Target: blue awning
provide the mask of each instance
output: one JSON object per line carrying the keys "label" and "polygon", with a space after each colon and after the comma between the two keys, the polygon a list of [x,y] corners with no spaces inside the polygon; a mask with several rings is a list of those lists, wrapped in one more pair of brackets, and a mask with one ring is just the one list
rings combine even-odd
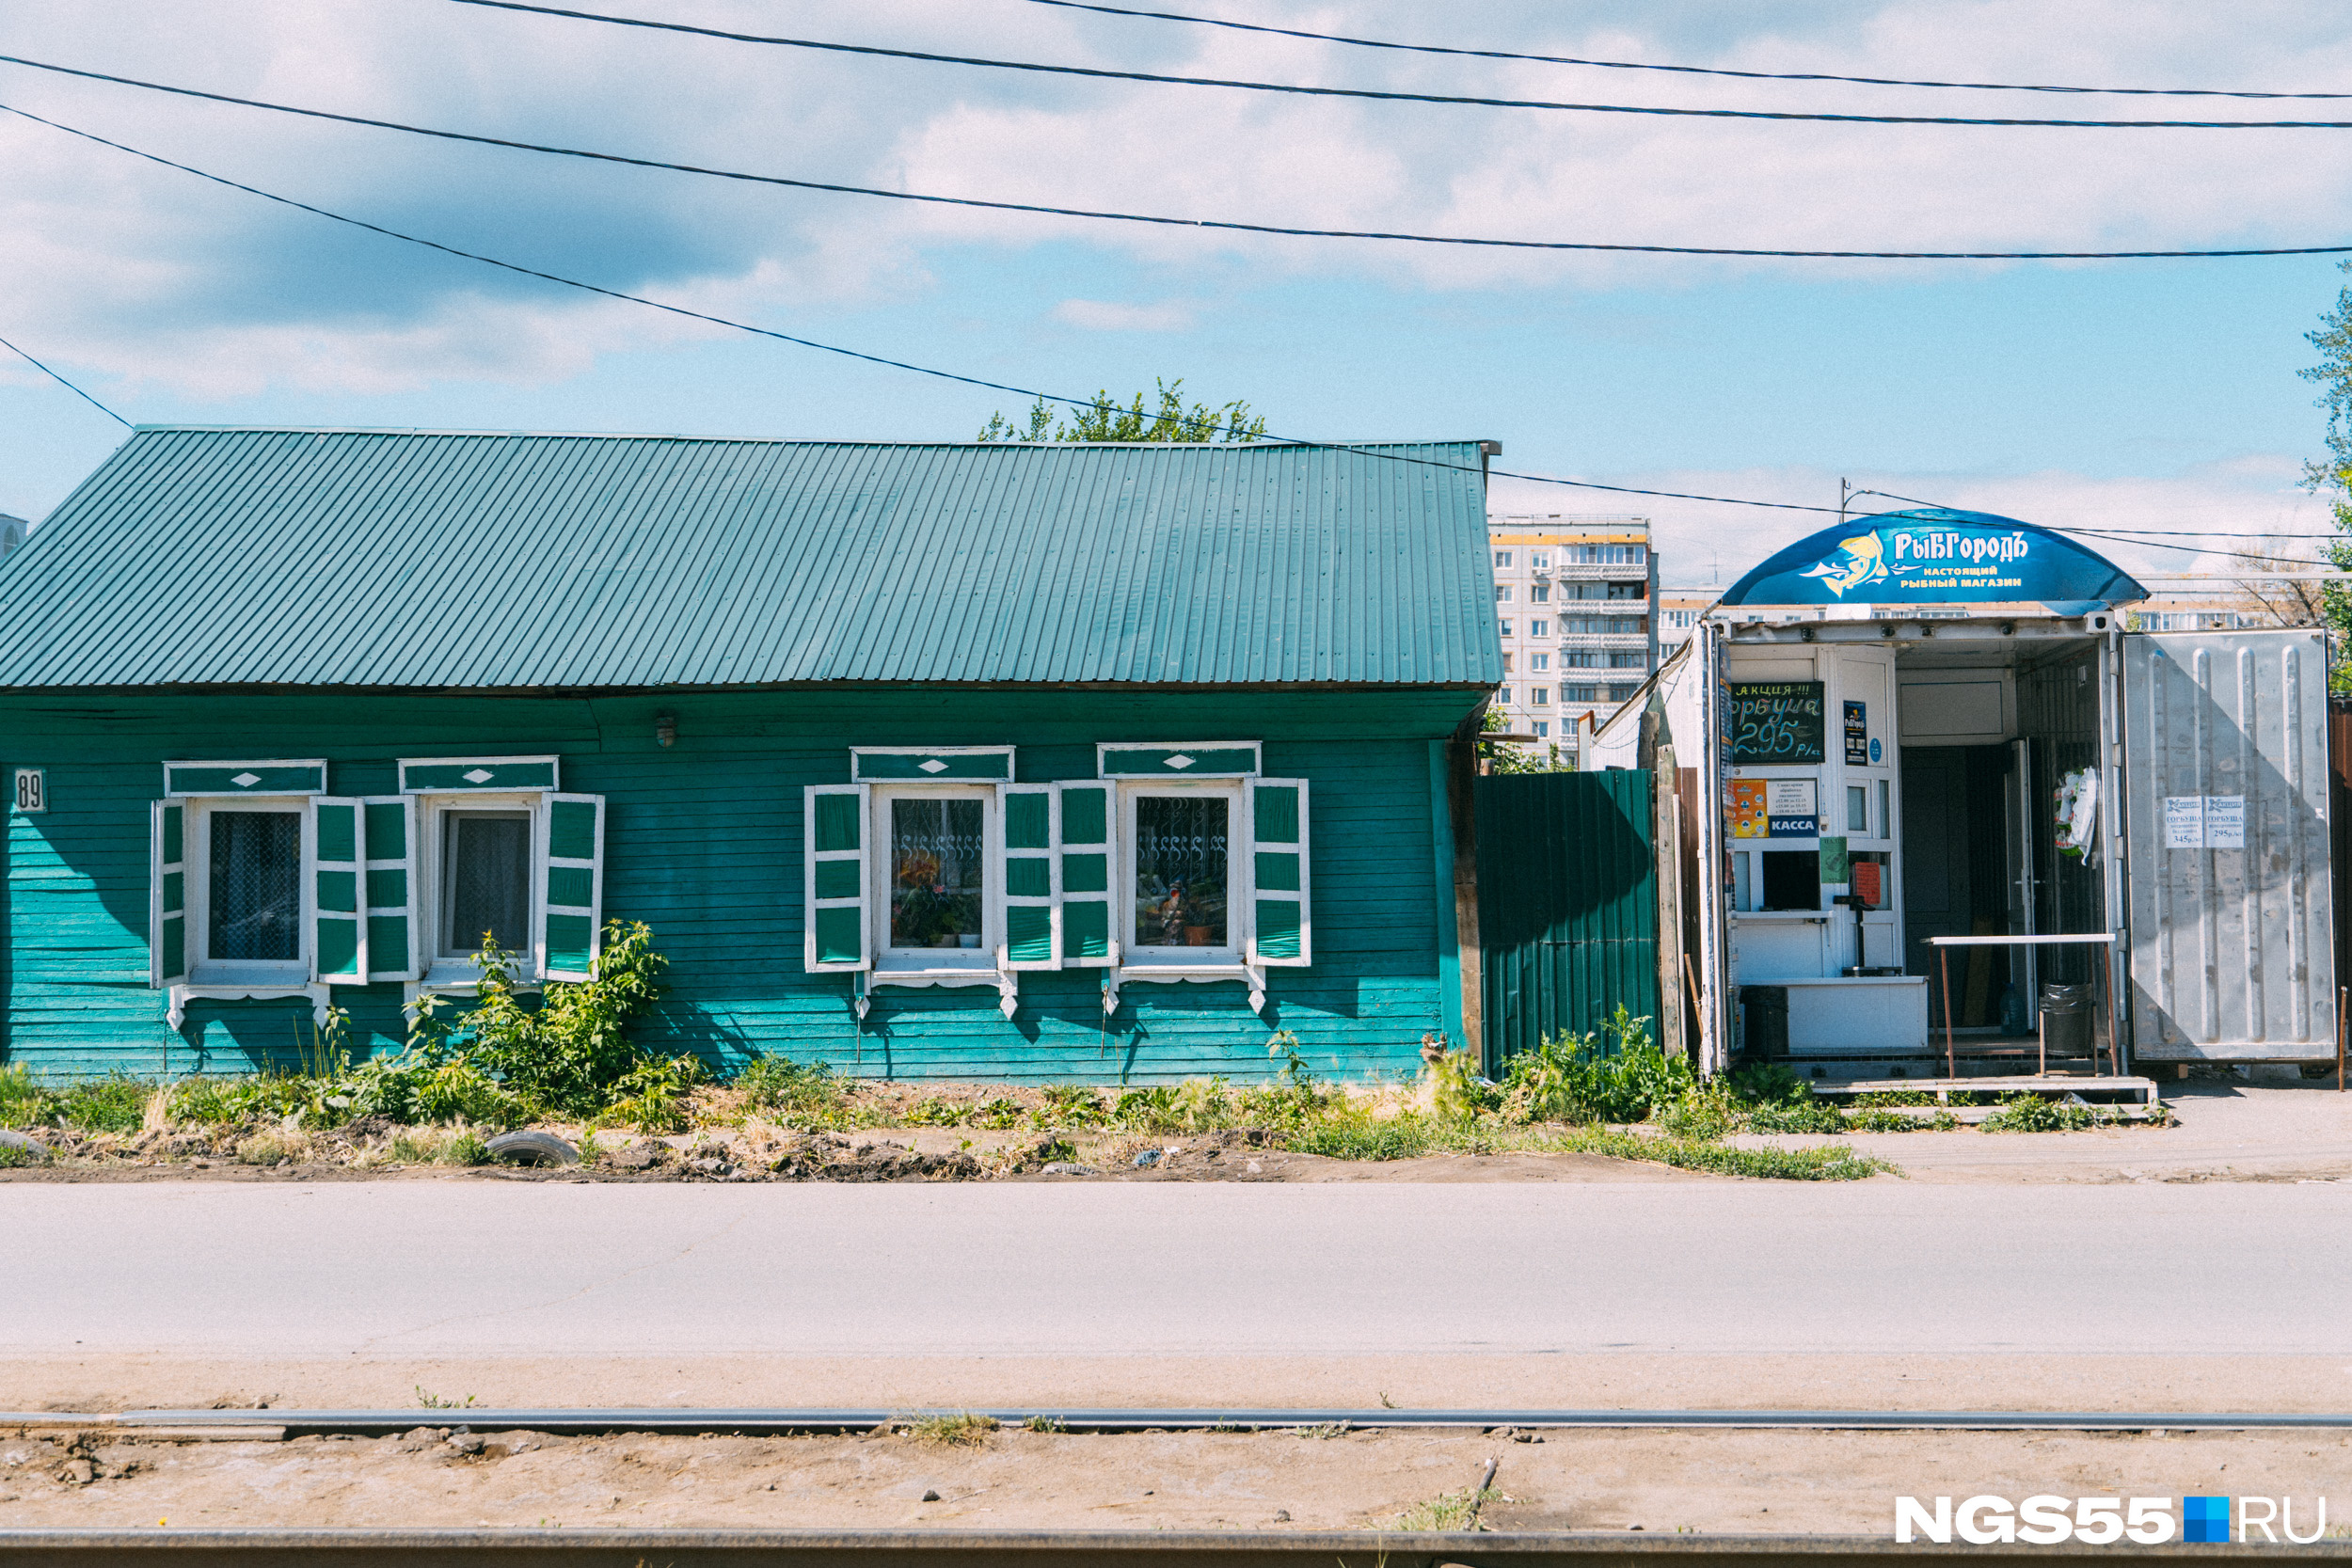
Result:
{"label": "blue awning", "polygon": [[1724,605],[1866,605],[1896,608],[2037,602],[2058,616],[2074,616],[2147,597],[2143,587],[2113,562],[2065,536],[2018,520],[1980,513],[1928,508],[1863,516],[1810,536],[1779,551],[1742,577],[1719,601]]}

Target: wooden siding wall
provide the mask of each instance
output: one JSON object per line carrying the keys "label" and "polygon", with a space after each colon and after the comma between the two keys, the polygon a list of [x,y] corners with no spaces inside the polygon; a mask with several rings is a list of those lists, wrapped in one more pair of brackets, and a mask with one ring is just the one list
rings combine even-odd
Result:
{"label": "wooden siding wall", "polygon": [[[167,757],[325,755],[334,794],[392,794],[397,756],[561,754],[564,788],[608,797],[606,917],[646,921],[671,962],[669,994],[642,1037],[657,1051],[691,1050],[722,1066],[763,1051],[830,1062],[842,1072],[904,1078],[1155,1083],[1207,1073],[1268,1077],[1268,1032],[1295,1030],[1316,1071],[1347,1078],[1415,1068],[1421,1034],[1441,1027],[1428,740],[1448,732],[1471,698],[1438,693],[1154,694],[898,689],[668,697],[0,696],[0,766],[45,767],[52,805],[44,816],[9,816],[0,879],[6,1058],[43,1076],[241,1070],[291,1060],[310,1023],[305,1001],[192,1001],[183,1031],[167,1026],[165,993],[147,986],[148,813]],[[1266,771],[1311,781],[1315,963],[1271,973],[1264,1016],[1251,1014],[1241,984],[1128,984],[1106,1022],[1095,971],[1024,974],[1016,1018],[1002,1020],[993,989],[879,989],[862,1028],[849,1007],[850,977],[802,970],[802,785],[847,781],[850,745],[1013,743],[1022,781],[1091,777],[1097,739],[1263,737]],[[335,988],[369,1050],[401,1044],[400,985]],[[656,745],[654,716],[677,715],[676,745]]]}

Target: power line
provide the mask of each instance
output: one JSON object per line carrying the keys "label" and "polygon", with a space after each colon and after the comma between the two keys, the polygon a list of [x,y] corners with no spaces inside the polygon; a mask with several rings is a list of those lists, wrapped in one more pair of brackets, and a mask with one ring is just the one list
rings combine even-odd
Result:
{"label": "power line", "polygon": [[471,134],[262,101],[0,55],[0,62],[171,95],[437,139],[778,187],[927,204],[1289,238],[1343,239],[1558,252],[1661,254],[1760,259],[1955,261],[2235,259],[2352,253],[2352,245],[2277,247],[2094,251],[1958,251],[1824,250],[1519,240],[1393,231],[1325,230],[1220,219],[1177,217],[899,191],[740,171]]}
{"label": "power line", "polygon": [[939,64],[1151,84],[1256,91],[1305,96],[1448,105],[1690,118],[1875,124],[2107,129],[2352,129],[2352,121],[2282,120],[2160,120],[1925,116],[1676,107],[1499,98],[1328,87],[1136,71],[961,55],[749,33],[524,3],[520,0],[452,0],[457,4],[757,44]]}
{"label": "power line", "polygon": [[81,399],[127,428],[133,428],[130,422],[61,374],[16,345],[0,338],[0,347],[5,347]]}
{"label": "power line", "polygon": [[[1,103],[0,111],[242,193],[382,236],[541,280],[787,343],[956,383],[1089,411],[1102,405],[1097,398],[1080,399],[978,378],[829,344],[634,294],[453,246],[338,213],[222,176]],[[1837,508],[1613,484],[1488,467],[1490,476],[1609,493],[1777,510],[1844,515]],[[126,426],[129,422],[5,340],[1,342]],[[1379,452],[1385,459],[1462,471],[1459,466]],[[1892,499],[1944,510],[1943,504],[1879,491]],[[2053,531],[2141,541],[2047,524]],[[1263,438],[1288,445],[1320,445],[1294,437],[1270,436]],[[2158,548],[2192,549],[2196,546],[2150,545]],[[1866,514],[1853,517],[1858,524],[1881,514]],[[2297,562],[2304,564],[2329,565],[2328,562]],[[2249,555],[2249,559],[2293,559]]]}
{"label": "power line", "polygon": [[1878,77],[1820,72],[1779,72],[1624,61],[1398,42],[1180,13],[1130,8],[1078,0],[1029,0],[1036,4],[1116,16],[1181,23],[1390,51],[1628,71],[1663,72],[1762,81],[1819,82],[1915,87],[2070,94],[2228,98],[2260,100],[2337,100],[2352,98],[2352,93],[2193,88],[2103,87],[2037,84],[1996,83]]}
{"label": "power line", "polygon": [[[1090,411],[1104,406],[1098,398],[1074,398],[996,382],[829,344],[634,294],[470,251],[324,209],[130,146],[1,103],[0,111],[212,182],[363,230],[502,270],[782,342],[961,384]],[[1489,475],[1566,487],[1779,510],[1829,513],[1833,508],[1620,486],[1487,467]],[[1389,452],[1367,453],[1387,460],[1469,473],[1462,466]],[[1306,446],[1338,445],[1271,435],[1260,437],[1278,444]]]}

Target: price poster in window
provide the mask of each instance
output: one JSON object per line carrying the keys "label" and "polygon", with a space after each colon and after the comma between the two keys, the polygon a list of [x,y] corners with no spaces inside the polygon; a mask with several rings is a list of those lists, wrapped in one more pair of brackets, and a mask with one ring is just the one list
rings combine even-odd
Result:
{"label": "price poster in window", "polygon": [[1867,766],[1869,760],[1867,714],[1867,704],[1861,701],[1846,700],[1843,704],[1845,759],[1848,766]]}
{"label": "price poster in window", "polygon": [[1737,764],[1819,764],[1825,760],[1824,682],[1735,683],[1730,687],[1733,708],[1733,761]]}
{"label": "price poster in window", "polygon": [[1731,836],[1735,838],[1763,838],[1769,836],[1766,791],[1766,780],[1735,780],[1732,784]]}

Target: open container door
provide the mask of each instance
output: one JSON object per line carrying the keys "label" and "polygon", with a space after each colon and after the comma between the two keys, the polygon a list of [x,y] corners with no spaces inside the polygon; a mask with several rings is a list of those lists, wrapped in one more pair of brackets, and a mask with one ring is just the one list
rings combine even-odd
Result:
{"label": "open container door", "polygon": [[2314,630],[2242,630],[2123,636],[2126,803],[2122,874],[2128,892],[2132,1053],[2137,1061],[2333,1061],[2336,1010],[2328,825],[2327,663],[2324,639]]}
{"label": "open container door", "polygon": [[1738,994],[1737,953],[1730,944],[1728,925],[1729,874],[1725,822],[1729,787],[1731,707],[1722,627],[1703,621],[1692,633],[1698,659],[1697,679],[1699,751],[1700,800],[1696,811],[1699,891],[1697,961],[1701,1042],[1699,1070],[1708,1076],[1726,1071],[1738,1042],[1731,1028]]}

